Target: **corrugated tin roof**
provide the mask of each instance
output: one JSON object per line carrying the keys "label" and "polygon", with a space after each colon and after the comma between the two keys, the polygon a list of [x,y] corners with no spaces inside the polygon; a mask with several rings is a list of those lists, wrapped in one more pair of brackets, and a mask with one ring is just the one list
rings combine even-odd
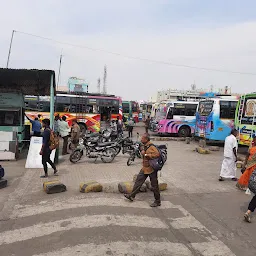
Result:
{"label": "corrugated tin roof", "polygon": [[0,68],[0,92],[21,92],[25,95],[50,95],[50,87],[51,77],[53,74],[53,78],[54,92],[56,87],[55,84],[55,72],[51,70],[44,70],[30,69],[32,70],[24,69],[12,69]]}

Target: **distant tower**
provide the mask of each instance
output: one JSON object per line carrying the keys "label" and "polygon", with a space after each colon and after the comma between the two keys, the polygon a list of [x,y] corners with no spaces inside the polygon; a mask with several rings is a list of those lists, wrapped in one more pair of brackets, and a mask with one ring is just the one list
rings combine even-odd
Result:
{"label": "distant tower", "polygon": [[210,92],[213,92],[214,88],[214,86],[212,84],[210,87]]}
{"label": "distant tower", "polygon": [[107,68],[105,64],[104,68],[104,72],[103,83],[103,94],[107,94],[107,87],[106,83],[107,73]]}
{"label": "distant tower", "polygon": [[100,93],[100,85],[101,81],[99,77],[98,81],[97,90],[98,88],[98,93]]}

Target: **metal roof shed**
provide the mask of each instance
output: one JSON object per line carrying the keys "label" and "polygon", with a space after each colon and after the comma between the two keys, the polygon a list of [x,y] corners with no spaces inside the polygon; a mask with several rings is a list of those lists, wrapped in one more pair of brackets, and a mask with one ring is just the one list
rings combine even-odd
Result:
{"label": "metal roof shed", "polygon": [[49,95],[51,99],[50,104],[50,116],[51,126],[53,125],[54,115],[54,97],[56,90],[55,77],[55,73],[53,70],[21,69],[12,69],[0,68],[0,93],[7,92],[20,92],[24,95],[32,95],[45,96]]}

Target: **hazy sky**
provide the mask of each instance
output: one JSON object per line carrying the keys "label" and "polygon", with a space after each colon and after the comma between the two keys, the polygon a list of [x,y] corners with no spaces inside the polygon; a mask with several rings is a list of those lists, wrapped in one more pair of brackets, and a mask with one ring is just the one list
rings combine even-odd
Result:
{"label": "hazy sky", "polygon": [[193,66],[244,72],[256,73],[256,0],[100,0],[47,0],[41,1],[33,0],[1,0],[0,66],[5,68],[12,29],[55,39],[59,41],[119,53],[120,57],[99,51],[92,51],[85,48],[78,48],[40,39],[19,33],[15,33],[9,68],[26,68],[53,69],[57,72],[61,50],[64,54],[61,72],[61,86],[66,85],[68,79],[71,75],[86,79],[89,84],[89,92],[97,92],[97,79],[103,76],[104,65],[107,65],[108,73],[107,82],[108,92],[121,96],[125,99],[147,99],[158,90],[170,88],[189,89],[191,84],[195,82],[198,88],[208,88],[212,83],[216,89],[227,85],[232,87],[233,92],[248,92],[255,91],[256,76],[214,72],[172,66],[126,58],[125,56],[131,56]]}

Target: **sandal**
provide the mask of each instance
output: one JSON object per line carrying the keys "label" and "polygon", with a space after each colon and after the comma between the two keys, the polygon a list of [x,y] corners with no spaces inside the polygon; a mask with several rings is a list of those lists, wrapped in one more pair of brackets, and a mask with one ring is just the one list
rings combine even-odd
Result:
{"label": "sandal", "polygon": [[251,219],[250,214],[246,213],[244,215],[244,220],[249,223],[251,223]]}

